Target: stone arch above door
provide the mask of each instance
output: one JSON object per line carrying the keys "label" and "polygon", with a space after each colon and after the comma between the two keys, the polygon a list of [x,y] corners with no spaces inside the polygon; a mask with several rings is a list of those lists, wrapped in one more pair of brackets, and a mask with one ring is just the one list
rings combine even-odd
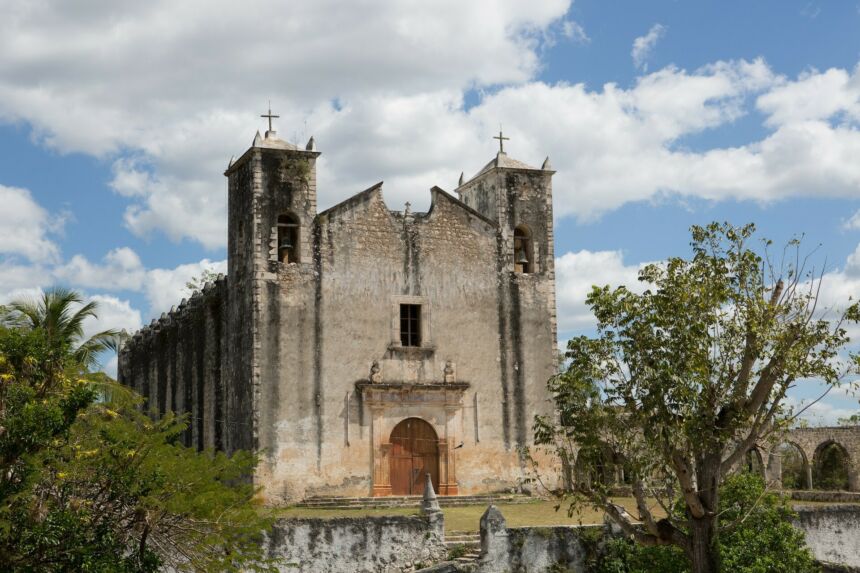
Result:
{"label": "stone arch above door", "polygon": [[358,382],[356,387],[371,415],[371,471],[372,479],[371,496],[392,496],[392,457],[395,453],[391,438],[396,427],[408,419],[421,419],[437,436],[438,474],[433,485],[439,495],[458,495],[456,472],[456,446],[462,442],[463,397],[470,384],[463,382],[419,384]]}

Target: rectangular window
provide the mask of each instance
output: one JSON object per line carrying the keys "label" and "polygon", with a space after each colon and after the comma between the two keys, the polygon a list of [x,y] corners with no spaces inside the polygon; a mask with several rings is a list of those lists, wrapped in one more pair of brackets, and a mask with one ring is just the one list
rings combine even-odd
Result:
{"label": "rectangular window", "polygon": [[417,347],[421,345],[421,305],[413,304],[400,304],[400,335],[401,345],[405,347]]}

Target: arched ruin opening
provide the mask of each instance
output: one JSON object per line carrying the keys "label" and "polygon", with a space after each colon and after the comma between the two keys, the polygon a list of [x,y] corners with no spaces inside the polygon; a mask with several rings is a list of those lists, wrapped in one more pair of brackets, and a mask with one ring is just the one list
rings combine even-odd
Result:
{"label": "arched ruin opening", "polygon": [[784,442],[775,449],[773,456],[778,458],[778,464],[774,464],[779,470],[779,475],[783,489],[811,489],[809,482],[809,468],[807,459],[802,449],[794,443],[788,442]]}
{"label": "arched ruin opening", "polygon": [[813,484],[815,489],[828,490],[850,490],[850,460],[846,449],[840,443],[830,440],[819,445],[816,449],[813,460]]}
{"label": "arched ruin opening", "polygon": [[587,449],[583,448],[578,453],[573,470],[575,484],[587,488],[599,486],[612,486],[615,481],[615,470],[611,452],[604,448]]}
{"label": "arched ruin opening", "polygon": [[766,478],[765,472],[765,468],[761,452],[757,448],[752,448],[747,451],[745,455],[744,470],[750,473]]}

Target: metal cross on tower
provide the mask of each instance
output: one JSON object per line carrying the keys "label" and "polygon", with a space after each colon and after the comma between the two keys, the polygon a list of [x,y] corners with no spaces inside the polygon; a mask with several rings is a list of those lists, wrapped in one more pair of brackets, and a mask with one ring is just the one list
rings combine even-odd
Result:
{"label": "metal cross on tower", "polygon": [[269,100],[269,105],[268,114],[263,114],[259,117],[266,118],[268,118],[268,131],[271,132],[273,131],[272,126],[272,119],[274,118],[278,118],[281,116],[277,115],[273,115],[271,109],[271,103]]}
{"label": "metal cross on tower", "polygon": [[503,144],[504,140],[510,140],[510,138],[508,137],[504,137],[500,126],[500,131],[498,136],[493,136],[493,139],[495,139],[499,140],[500,149],[500,153],[504,153]]}

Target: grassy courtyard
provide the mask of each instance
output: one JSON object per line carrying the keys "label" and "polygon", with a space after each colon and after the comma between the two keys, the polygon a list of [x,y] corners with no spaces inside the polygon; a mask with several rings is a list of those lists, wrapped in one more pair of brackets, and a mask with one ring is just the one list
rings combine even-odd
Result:
{"label": "grassy courtyard", "polygon": [[[556,503],[552,501],[539,500],[534,502],[515,504],[501,504],[497,506],[505,517],[509,527],[564,525],[598,524],[603,522],[603,512],[589,508],[583,508],[568,518],[566,507],[555,510]],[[413,515],[419,513],[417,508],[335,509],[284,508],[276,510],[277,517],[310,517],[321,518],[402,515]],[[486,509],[486,505],[443,508],[447,532],[478,532],[480,518]],[[616,498],[615,501],[626,508],[631,514],[635,514],[635,501],[631,498]]]}
{"label": "grassy courtyard", "polygon": [[[603,523],[603,512],[586,506],[568,518],[566,505],[556,512],[555,501],[537,500],[528,503],[510,504],[501,503],[496,505],[505,517],[509,527],[594,524]],[[319,518],[352,517],[398,515],[418,515],[418,508],[329,509],[291,507],[274,510],[277,517],[292,518],[308,517]],[[445,518],[446,532],[478,532],[480,518],[486,509],[486,505],[467,506],[442,508]],[[634,498],[618,497],[613,500],[626,508],[629,513],[636,515]],[[826,505],[834,505],[833,502],[804,502],[792,504],[809,506]],[[659,517],[665,515],[657,507],[654,514]]]}

